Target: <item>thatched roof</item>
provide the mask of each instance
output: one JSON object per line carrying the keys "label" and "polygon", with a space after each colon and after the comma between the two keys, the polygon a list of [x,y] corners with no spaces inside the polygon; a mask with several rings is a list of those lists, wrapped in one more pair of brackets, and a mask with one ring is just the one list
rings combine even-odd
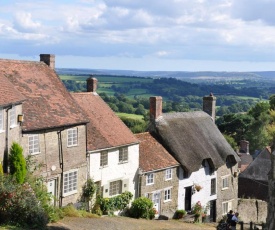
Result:
{"label": "thatched roof", "polygon": [[168,150],[182,166],[191,172],[197,171],[201,167],[203,159],[208,159],[213,164],[212,166],[216,169],[225,164],[228,156],[229,156],[237,163],[240,159],[225,139],[218,129],[209,115],[201,111],[195,111],[197,112],[171,113],[164,114],[156,120],[153,125],[153,131],[161,140],[163,144]]}

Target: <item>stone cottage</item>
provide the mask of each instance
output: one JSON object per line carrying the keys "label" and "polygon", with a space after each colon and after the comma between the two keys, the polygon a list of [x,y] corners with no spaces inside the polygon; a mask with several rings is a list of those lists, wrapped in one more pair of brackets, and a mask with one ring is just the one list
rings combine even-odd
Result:
{"label": "stone cottage", "polygon": [[97,79],[92,77],[87,79],[87,92],[77,93],[72,93],[72,95],[84,112],[84,116],[88,118],[89,122],[87,126],[87,154],[89,166],[89,177],[95,181],[101,189],[102,195],[104,197],[110,197],[123,193],[121,192],[130,191],[137,198],[138,178],[139,156],[139,143],[137,139],[127,126],[121,121],[111,109],[96,92],[97,86]]}
{"label": "stone cottage", "polygon": [[135,135],[140,142],[139,165],[140,170],[139,173],[139,196],[144,196],[149,198],[153,201],[155,210],[157,211],[157,216],[165,216],[170,218],[174,217],[175,212],[178,206],[178,172],[179,164],[168,152],[148,131],[144,133],[137,134]]}
{"label": "stone cottage", "polygon": [[[17,142],[23,147],[25,157],[31,156],[32,160],[41,165],[40,169],[36,173],[43,176],[49,192],[55,197],[54,201],[55,205],[63,206],[69,203],[76,203],[80,195],[82,186],[86,182],[87,174],[86,147],[86,125],[88,121],[75,101],[66,89],[54,70],[55,62],[55,56],[48,54],[40,54],[41,62],[0,59],[0,77],[1,85],[6,84],[6,89],[11,89],[11,84],[14,88],[13,93],[7,102],[1,97],[0,113],[2,110],[2,119],[6,121],[6,125],[4,125],[0,134],[1,159],[3,159],[3,152],[7,150],[13,140]],[[9,137],[5,143],[3,136]]]}
{"label": "stone cottage", "polygon": [[179,178],[178,209],[184,209],[189,211],[199,200],[207,213],[211,221],[215,221],[221,218],[230,209],[237,209],[238,176],[234,174],[237,170],[239,158],[235,152],[227,142],[214,123],[215,117],[215,98],[211,93],[210,96],[205,97],[204,108],[211,116],[206,113],[201,111],[180,113],[162,113],[162,97],[150,97],[150,115],[151,121],[149,129],[150,133],[155,136],[174,158],[180,163]]}

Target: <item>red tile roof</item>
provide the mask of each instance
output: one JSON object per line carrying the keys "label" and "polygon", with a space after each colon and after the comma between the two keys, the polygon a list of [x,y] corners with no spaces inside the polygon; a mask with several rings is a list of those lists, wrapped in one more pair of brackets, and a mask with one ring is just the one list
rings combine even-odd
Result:
{"label": "red tile roof", "polygon": [[89,92],[83,93],[71,93],[75,99],[79,104],[83,110],[85,110],[89,119],[89,122],[87,126],[87,134],[88,150],[90,151],[107,148],[137,143],[138,141],[130,130],[116,115],[97,93]]}
{"label": "red tile roof", "polygon": [[83,114],[81,109],[66,89],[62,82],[57,75],[54,70],[48,67],[45,63],[41,62],[21,61],[13,60],[0,59],[0,75],[6,77],[20,93],[24,95],[27,99],[23,104],[24,121],[22,125],[23,131],[29,131],[53,128],[86,123],[87,120]]}
{"label": "red tile roof", "polygon": [[0,106],[3,107],[8,105],[15,104],[23,102],[26,98],[18,91],[17,91],[11,83],[5,77],[0,74]]}
{"label": "red tile roof", "polygon": [[179,164],[169,153],[150,133],[146,132],[145,133],[135,134],[135,136],[139,139],[140,143],[139,148],[139,159],[140,167],[144,172],[150,171],[167,168],[169,167],[178,166]]}

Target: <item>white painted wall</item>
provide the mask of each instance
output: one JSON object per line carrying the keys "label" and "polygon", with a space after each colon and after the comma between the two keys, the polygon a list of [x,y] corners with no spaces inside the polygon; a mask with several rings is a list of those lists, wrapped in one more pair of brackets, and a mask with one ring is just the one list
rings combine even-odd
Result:
{"label": "white painted wall", "polygon": [[[209,167],[207,163],[205,168],[201,168],[197,171],[192,173],[189,178],[183,178],[183,170],[184,169],[180,168],[179,175],[179,180],[178,201],[178,209],[185,209],[185,187],[193,186],[194,184],[198,184],[202,186],[203,187],[199,192],[195,191],[192,195],[191,205],[193,206],[196,202],[200,201],[203,207],[204,206],[205,207],[210,200],[214,200],[218,198],[216,194],[211,196],[211,179],[216,178],[217,174],[216,170],[212,175],[206,175],[206,171],[208,170],[209,172]],[[217,184],[217,179],[216,182]]]}
{"label": "white painted wall", "polygon": [[91,178],[95,181],[101,181],[102,186],[108,185],[112,181],[129,179],[129,185],[128,190],[135,196],[136,189],[138,181],[137,173],[139,166],[139,144],[137,144],[128,146],[128,162],[123,164],[119,163],[119,148],[113,148],[108,150],[108,166],[100,167],[100,151],[91,153],[90,156],[90,174]]}

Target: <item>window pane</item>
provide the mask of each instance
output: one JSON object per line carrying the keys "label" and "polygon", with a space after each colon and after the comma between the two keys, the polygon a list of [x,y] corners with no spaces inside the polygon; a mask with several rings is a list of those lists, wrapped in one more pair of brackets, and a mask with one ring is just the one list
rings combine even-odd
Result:
{"label": "window pane", "polygon": [[100,153],[100,165],[101,167],[109,165],[108,164],[108,151],[104,151]]}
{"label": "window pane", "polygon": [[129,161],[128,160],[128,148],[126,147],[124,148],[120,148],[119,151],[119,162],[121,163]]}
{"label": "window pane", "polygon": [[77,128],[72,128],[74,129],[69,129],[67,133],[67,135],[68,141],[67,139],[68,144],[66,145],[70,146],[74,146],[78,144],[77,139],[78,139],[77,132]]}
{"label": "window pane", "polygon": [[64,190],[64,194],[72,192],[77,191],[77,171],[72,172],[66,173],[64,175],[64,184],[63,182]]}
{"label": "window pane", "polygon": [[39,145],[39,138],[38,134],[34,134],[36,135],[29,135],[28,140],[29,138],[29,153],[31,154],[38,153],[40,152]]}
{"label": "window pane", "polygon": [[110,182],[109,190],[109,194],[110,196],[114,195],[121,194],[122,181],[121,180],[117,180],[119,181]]}

